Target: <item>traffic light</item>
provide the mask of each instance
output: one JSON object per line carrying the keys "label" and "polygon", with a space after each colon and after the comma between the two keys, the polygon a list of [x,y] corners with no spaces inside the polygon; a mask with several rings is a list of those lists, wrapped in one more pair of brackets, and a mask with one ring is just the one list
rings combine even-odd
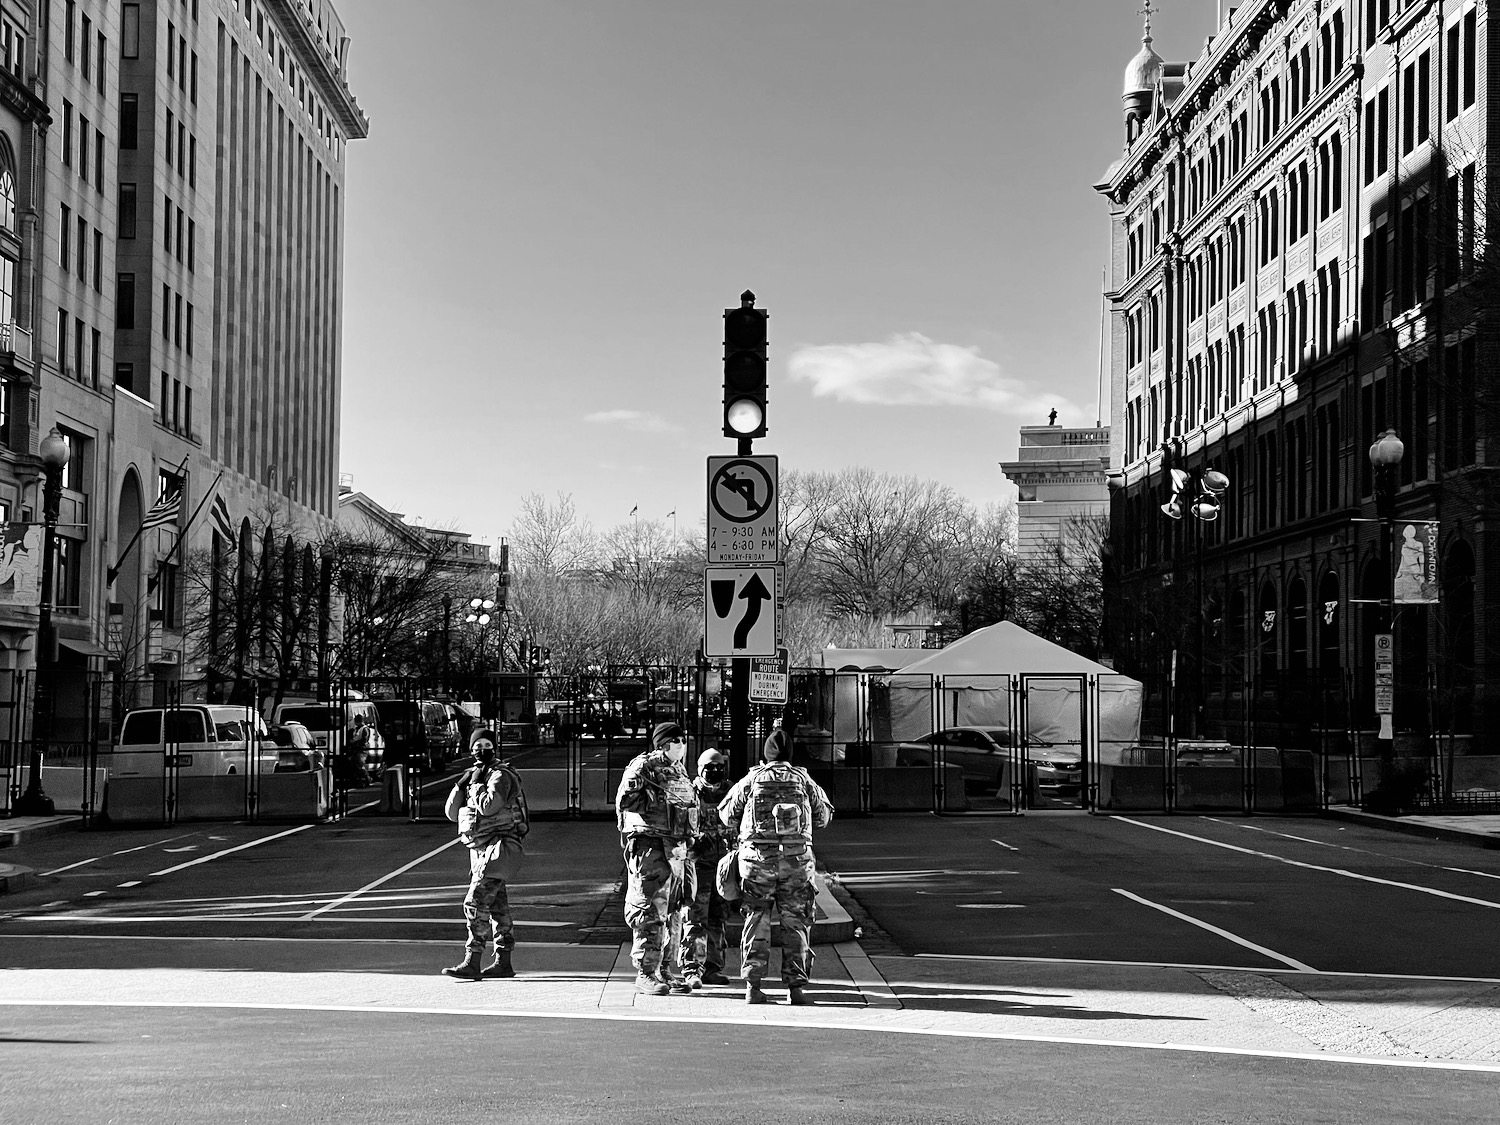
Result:
{"label": "traffic light", "polygon": [[766,432],[767,312],[754,307],[755,294],[747,289],[741,296],[741,308],[724,310],[725,333],[724,350],[724,416],[723,433],[725,437],[747,439],[765,436]]}

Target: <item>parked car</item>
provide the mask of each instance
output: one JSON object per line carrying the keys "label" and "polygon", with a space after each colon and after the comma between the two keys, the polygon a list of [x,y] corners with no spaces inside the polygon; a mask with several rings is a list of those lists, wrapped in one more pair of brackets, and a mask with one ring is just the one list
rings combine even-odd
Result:
{"label": "parked car", "polygon": [[140,708],[127,711],[111,755],[110,772],[117,777],[160,777],[168,766],[191,775],[232,775],[255,769],[261,772],[275,772],[279,762],[279,750],[261,716],[252,709],[227,705],[187,704],[171,708]]}
{"label": "parked car", "polygon": [[304,771],[319,768],[324,764],[323,754],[318,749],[310,731],[301,722],[290,721],[270,728],[270,737],[278,746],[276,772],[289,772]]}
{"label": "parked car", "polygon": [[697,694],[687,686],[662,685],[655,688],[648,697],[640,699],[635,703],[636,725],[648,727],[653,724],[665,721],[677,721],[689,726],[694,722],[697,708]]}
{"label": "parked car", "polygon": [[[935,748],[941,747],[946,764],[961,766],[966,789],[998,790],[1010,783],[1005,767],[1009,754],[1010,731],[1005,727],[959,726],[940,730],[897,746],[897,765],[931,765]],[[1026,784],[1033,792],[1050,797],[1073,798],[1080,794],[1082,783],[1081,752],[1075,747],[1056,747],[1028,736],[1025,750]]]}
{"label": "parked car", "polygon": [[366,699],[351,699],[341,703],[328,703],[309,701],[287,701],[277,705],[272,716],[272,723],[284,724],[290,721],[298,722],[309,730],[317,747],[331,764],[343,749],[352,730],[356,716],[363,716],[371,729],[365,761],[366,780],[377,778],[385,763],[386,744],[374,702]]}

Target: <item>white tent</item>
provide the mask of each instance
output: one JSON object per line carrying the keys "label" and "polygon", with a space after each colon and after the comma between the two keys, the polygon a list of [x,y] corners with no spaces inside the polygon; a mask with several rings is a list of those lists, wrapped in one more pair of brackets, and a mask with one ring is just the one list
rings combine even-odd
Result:
{"label": "white tent", "polygon": [[1131,745],[1138,741],[1142,700],[1142,684],[1007,621],[982,628],[885,678],[885,702],[872,697],[872,725],[877,741],[904,741],[950,725],[979,725],[1009,728],[1011,676],[1027,675],[1027,734],[1041,742],[1076,745],[1081,741],[1086,676],[1099,677],[1099,745]]}

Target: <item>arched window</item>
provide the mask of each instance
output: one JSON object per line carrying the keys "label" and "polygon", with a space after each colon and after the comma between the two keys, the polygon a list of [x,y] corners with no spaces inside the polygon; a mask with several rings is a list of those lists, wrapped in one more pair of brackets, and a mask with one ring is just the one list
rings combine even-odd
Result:
{"label": "arched window", "polygon": [[1258,638],[1259,664],[1259,676],[1264,679],[1274,679],[1278,670],[1278,603],[1274,586],[1268,581],[1261,589],[1254,627],[1255,634]]}
{"label": "arched window", "polygon": [[1293,671],[1304,671],[1308,666],[1308,614],[1306,585],[1301,578],[1297,578],[1289,585],[1286,599],[1287,619],[1287,669]]}
{"label": "arched window", "polygon": [[1315,609],[1316,629],[1318,637],[1318,663],[1326,678],[1332,678],[1341,671],[1339,631],[1341,626],[1339,584],[1338,575],[1333,571],[1327,571],[1320,582],[1318,599]]}

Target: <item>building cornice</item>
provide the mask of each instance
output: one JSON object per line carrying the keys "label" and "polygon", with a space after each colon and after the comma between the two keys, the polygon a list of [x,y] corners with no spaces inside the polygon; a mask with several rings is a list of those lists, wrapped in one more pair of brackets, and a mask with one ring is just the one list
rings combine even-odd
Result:
{"label": "building cornice", "polygon": [[319,34],[310,11],[292,0],[262,0],[264,6],[272,12],[284,38],[295,48],[297,60],[320,93],[349,140],[362,139],[368,136],[369,122],[346,83],[340,60],[335,57]]}

